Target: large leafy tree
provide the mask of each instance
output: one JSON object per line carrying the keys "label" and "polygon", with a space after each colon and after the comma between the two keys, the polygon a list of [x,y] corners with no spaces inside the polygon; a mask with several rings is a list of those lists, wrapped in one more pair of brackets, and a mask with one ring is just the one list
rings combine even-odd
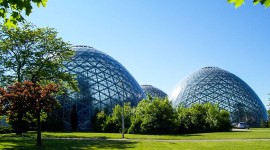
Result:
{"label": "large leafy tree", "polygon": [[[0,106],[6,108],[4,108],[7,113],[8,119],[12,118],[16,118],[16,121],[20,124],[21,124],[23,120],[22,119],[28,115],[34,116],[34,117],[37,121],[38,130],[37,135],[37,145],[41,145],[41,126],[40,122],[41,114],[42,112],[46,112],[46,113],[51,111],[58,106],[59,106],[58,102],[55,98],[55,96],[58,91],[58,86],[54,84],[50,84],[43,86],[30,82],[26,81],[22,83],[18,82],[10,86],[9,85],[7,89],[1,88],[0,89]],[[20,134],[22,133],[21,128],[18,128],[17,133]]]}
{"label": "large leafy tree", "polygon": [[74,50],[72,50],[71,45],[67,42],[63,41],[63,39],[57,36],[56,30],[52,28],[38,28],[31,24],[27,23],[19,26],[15,28],[8,28],[4,26],[1,26],[0,35],[0,74],[1,84],[6,85],[11,84],[15,82],[22,82],[26,80],[30,81],[34,83],[41,82],[46,82],[48,81],[58,83],[72,88],[73,89],[77,89],[76,81],[74,76],[69,74],[65,71],[64,62],[69,61],[74,54]]}
{"label": "large leafy tree", "polygon": [[27,16],[28,16],[32,13],[33,5],[34,4],[38,6],[39,7],[41,6],[46,7],[47,1],[49,0],[1,0],[0,3],[0,18],[2,18],[6,26],[10,27],[12,26],[16,26],[18,22],[20,22],[24,21],[24,19],[23,14]]}
{"label": "large leafy tree", "polygon": [[[52,28],[38,28],[30,23],[20,25],[15,28],[9,28],[5,26],[1,26],[0,35],[0,83],[2,87],[7,87],[15,82],[22,83],[27,80],[34,84],[35,86],[40,85],[46,85],[50,83],[57,83],[61,89],[66,88],[77,90],[77,83],[74,76],[65,71],[64,63],[70,60],[75,53],[71,46],[68,42],[64,42],[62,39],[57,36],[57,32]],[[28,104],[29,103],[25,103],[23,98],[15,101],[16,105],[22,107],[15,107],[19,110],[9,119],[18,120],[23,120],[26,114],[31,114],[32,109],[29,109]],[[10,106],[9,101],[5,101],[4,106]],[[49,106],[49,103],[43,103]]]}
{"label": "large leafy tree", "polygon": [[[253,0],[253,4],[256,5],[259,3],[265,6],[265,7],[269,7],[270,5],[270,0]],[[242,5],[243,5],[245,0],[227,0],[229,4],[230,3],[233,3],[235,6],[237,8]]]}

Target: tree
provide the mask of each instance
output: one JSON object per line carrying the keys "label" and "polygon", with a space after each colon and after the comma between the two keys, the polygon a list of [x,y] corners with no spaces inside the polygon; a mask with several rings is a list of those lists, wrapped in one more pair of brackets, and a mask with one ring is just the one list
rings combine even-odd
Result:
{"label": "tree", "polygon": [[204,104],[193,104],[190,108],[186,108],[182,106],[179,106],[177,110],[179,126],[178,129],[178,133],[185,133],[204,132],[213,132],[228,131],[231,129],[231,125],[230,121],[229,112],[221,109],[219,109],[218,105],[214,105],[210,103],[206,103]]}
{"label": "tree", "polygon": [[177,120],[179,123],[177,131],[179,133],[188,133],[190,129],[191,131],[193,128],[193,124],[191,122],[191,114],[189,109],[184,107],[185,106],[179,105],[177,109],[177,116],[178,116]]}
{"label": "tree", "polygon": [[[131,121],[131,116],[135,115],[134,114],[134,110],[131,106],[131,104],[129,101],[128,103],[124,103],[124,121],[125,129],[128,129],[130,127]],[[116,123],[117,121],[117,125],[118,129],[117,130],[121,132],[122,130],[122,115],[123,107],[119,105],[117,105],[113,108],[113,112],[111,116],[113,120],[115,120]],[[125,131],[126,133],[126,130]]]}
{"label": "tree", "polygon": [[191,118],[191,123],[193,124],[193,128],[192,132],[205,132],[209,131],[210,125],[206,122],[207,114],[207,107],[204,106],[204,105],[196,103],[197,104],[193,104],[190,108]]}
{"label": "tree", "polygon": [[32,108],[29,104],[28,105],[29,101],[21,100],[24,98],[25,94],[25,87],[22,87],[20,83],[18,83],[11,86],[10,85],[7,89],[7,90],[3,88],[0,88],[0,101],[1,99],[0,105],[2,105],[2,107],[1,109],[3,114],[8,116],[8,122],[12,125],[14,130],[17,133],[15,134],[21,135],[23,131],[24,133],[28,125],[27,123],[29,120],[30,115],[26,113]]}
{"label": "tree", "polygon": [[62,40],[62,38],[57,37],[57,33],[55,29],[51,28],[39,28],[29,23],[27,23],[15,28],[8,28],[4,26],[1,26],[2,30],[0,30],[0,83],[4,86],[11,84],[15,82],[22,82],[26,80],[30,81],[34,83],[44,83],[53,82],[69,88],[77,90],[77,86],[75,78],[75,75],[72,75],[65,71],[64,62],[70,61],[75,52],[69,43]]}
{"label": "tree", "polygon": [[0,3],[0,16],[3,20],[6,26],[10,27],[13,26],[13,27],[17,25],[18,22],[22,22],[25,20],[22,14],[24,12],[26,16],[29,16],[32,12],[33,7],[32,4],[36,4],[39,8],[41,6],[46,7],[46,5],[48,0],[23,0],[25,1],[17,0],[2,0]]}
{"label": "tree", "polygon": [[270,109],[266,112],[268,112],[268,120],[270,120]]}
{"label": "tree", "polygon": [[105,127],[107,117],[108,117],[104,111],[101,111],[97,113],[96,114],[93,120],[93,127],[94,131],[99,132],[104,132],[104,127],[105,129],[104,125]]}
{"label": "tree", "polygon": [[[58,101],[56,100],[55,96],[58,91],[58,86],[54,84],[42,85],[43,86],[27,81],[26,81],[22,83],[18,82],[10,86],[6,89],[2,88],[0,90],[0,102],[2,107],[5,107],[7,114],[7,115],[9,119],[12,117],[18,120],[19,124],[21,123],[24,117],[29,114],[29,115],[34,116],[35,119],[36,117],[38,130],[37,135],[37,145],[41,145],[41,125],[40,120],[42,111],[47,113],[50,112],[59,105]],[[21,134],[20,130],[16,133]]]}
{"label": "tree", "polygon": [[[4,26],[1,26],[2,30],[0,30],[0,81],[2,88],[15,82],[21,83],[27,80],[34,84],[35,87],[44,86],[53,83],[58,83],[58,90],[65,88],[73,89],[78,91],[77,83],[75,79],[75,75],[72,75],[65,71],[64,62],[70,61],[75,52],[72,49],[70,44],[62,40],[62,38],[57,37],[57,32],[52,28],[38,28],[31,24],[27,23],[15,28],[8,28]],[[28,109],[24,109],[16,113],[17,117],[21,120],[20,118],[26,114],[31,114],[31,108],[26,112],[24,111]],[[21,106],[26,107],[23,102]],[[11,104],[4,104],[5,107]],[[39,115],[39,112],[35,113]],[[5,101],[8,103],[10,101]]]}
{"label": "tree", "polygon": [[[259,3],[260,3],[266,7],[269,7],[270,5],[270,0],[253,0],[253,4],[256,5]],[[242,5],[243,5],[245,0],[227,0],[229,4],[230,3],[234,3],[235,7],[237,8]]]}
{"label": "tree", "polygon": [[210,103],[207,103],[203,105],[207,109],[206,116],[206,123],[209,124],[209,130],[207,130],[212,132],[216,131],[220,132],[223,131],[228,131],[232,128],[231,127],[230,115],[228,111],[221,109],[219,109],[218,104],[214,105]]}
{"label": "tree", "polygon": [[131,125],[128,132],[133,133],[154,134],[167,134],[174,133],[175,130],[177,126],[176,118],[176,114],[173,108],[171,102],[170,103],[168,99],[163,99],[155,97],[152,101],[148,100],[143,100],[140,102],[136,108],[134,117],[131,120]]}
{"label": "tree", "polygon": [[[117,133],[122,131],[122,110],[123,106],[122,108],[118,103],[113,109],[112,113],[110,114],[106,114],[105,111],[101,111],[98,113],[97,113],[96,117],[93,122],[94,122],[94,130],[100,132],[112,132]],[[131,106],[131,105],[130,101],[129,103],[124,103],[124,120],[126,129],[128,129],[130,126],[131,122],[130,118],[134,115],[134,110]]]}

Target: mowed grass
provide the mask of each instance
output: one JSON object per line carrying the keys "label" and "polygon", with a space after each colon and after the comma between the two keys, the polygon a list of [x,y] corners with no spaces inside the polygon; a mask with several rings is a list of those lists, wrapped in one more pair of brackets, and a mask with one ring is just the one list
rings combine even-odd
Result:
{"label": "mowed grass", "polygon": [[66,149],[105,149],[126,149],[149,150],[173,150],[182,149],[215,150],[219,149],[230,150],[248,150],[248,149],[252,150],[256,149],[260,150],[265,149],[270,149],[270,142],[268,141],[224,141],[216,142],[218,141],[211,142],[207,141],[195,142],[176,142],[144,141],[143,140],[135,141],[131,140],[127,141],[123,141],[91,140],[43,140],[43,145],[40,147],[35,146],[35,141],[22,140],[20,141],[10,141],[4,142],[0,144],[0,149],[24,149],[28,150],[37,149],[59,150]]}
{"label": "mowed grass", "polygon": [[14,134],[0,134],[0,149],[59,149],[57,150],[64,149],[135,149],[152,150],[175,149],[198,149],[202,150],[221,149],[230,149],[234,150],[241,149],[270,149],[270,128],[264,128],[262,129],[256,129],[244,130],[228,132],[206,133],[191,134],[183,135],[147,135],[129,134],[125,134],[125,140],[121,139],[121,134],[107,133],[76,132],[44,132],[42,135],[42,147],[36,147],[35,142],[35,132],[30,132],[21,136],[17,136]]}
{"label": "mowed grass", "polygon": [[[125,138],[128,139],[149,139],[170,140],[201,140],[222,139],[261,139],[270,138],[270,128],[256,128],[258,129],[242,130],[235,130],[231,132],[225,132],[205,133],[188,134],[174,135],[151,135],[131,134],[125,134]],[[75,132],[67,133],[69,132],[62,133],[64,132],[58,133],[48,132],[44,132],[43,135],[44,137],[48,137],[69,138],[86,138],[107,139],[118,139],[122,137],[123,136],[119,133],[99,133],[79,132]]]}

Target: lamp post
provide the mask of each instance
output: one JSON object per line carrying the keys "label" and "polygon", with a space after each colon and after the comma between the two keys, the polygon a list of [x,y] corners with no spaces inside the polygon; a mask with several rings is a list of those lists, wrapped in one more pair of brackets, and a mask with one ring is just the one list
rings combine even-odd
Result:
{"label": "lamp post", "polygon": [[124,125],[124,99],[122,102],[122,138],[124,138],[124,130],[125,132]]}

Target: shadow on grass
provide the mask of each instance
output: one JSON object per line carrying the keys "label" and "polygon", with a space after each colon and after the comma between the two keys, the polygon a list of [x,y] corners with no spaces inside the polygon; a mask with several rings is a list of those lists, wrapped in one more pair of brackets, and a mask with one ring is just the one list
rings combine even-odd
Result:
{"label": "shadow on grass", "polygon": [[130,141],[126,140],[86,140],[57,139],[48,139],[42,140],[42,145],[41,147],[37,147],[35,142],[37,141],[33,140],[26,140],[20,139],[22,140],[16,140],[12,139],[8,138],[10,139],[1,139],[0,142],[0,149],[21,149],[25,150],[40,149],[57,150],[68,149],[116,149],[121,149],[134,148],[137,142]]}

